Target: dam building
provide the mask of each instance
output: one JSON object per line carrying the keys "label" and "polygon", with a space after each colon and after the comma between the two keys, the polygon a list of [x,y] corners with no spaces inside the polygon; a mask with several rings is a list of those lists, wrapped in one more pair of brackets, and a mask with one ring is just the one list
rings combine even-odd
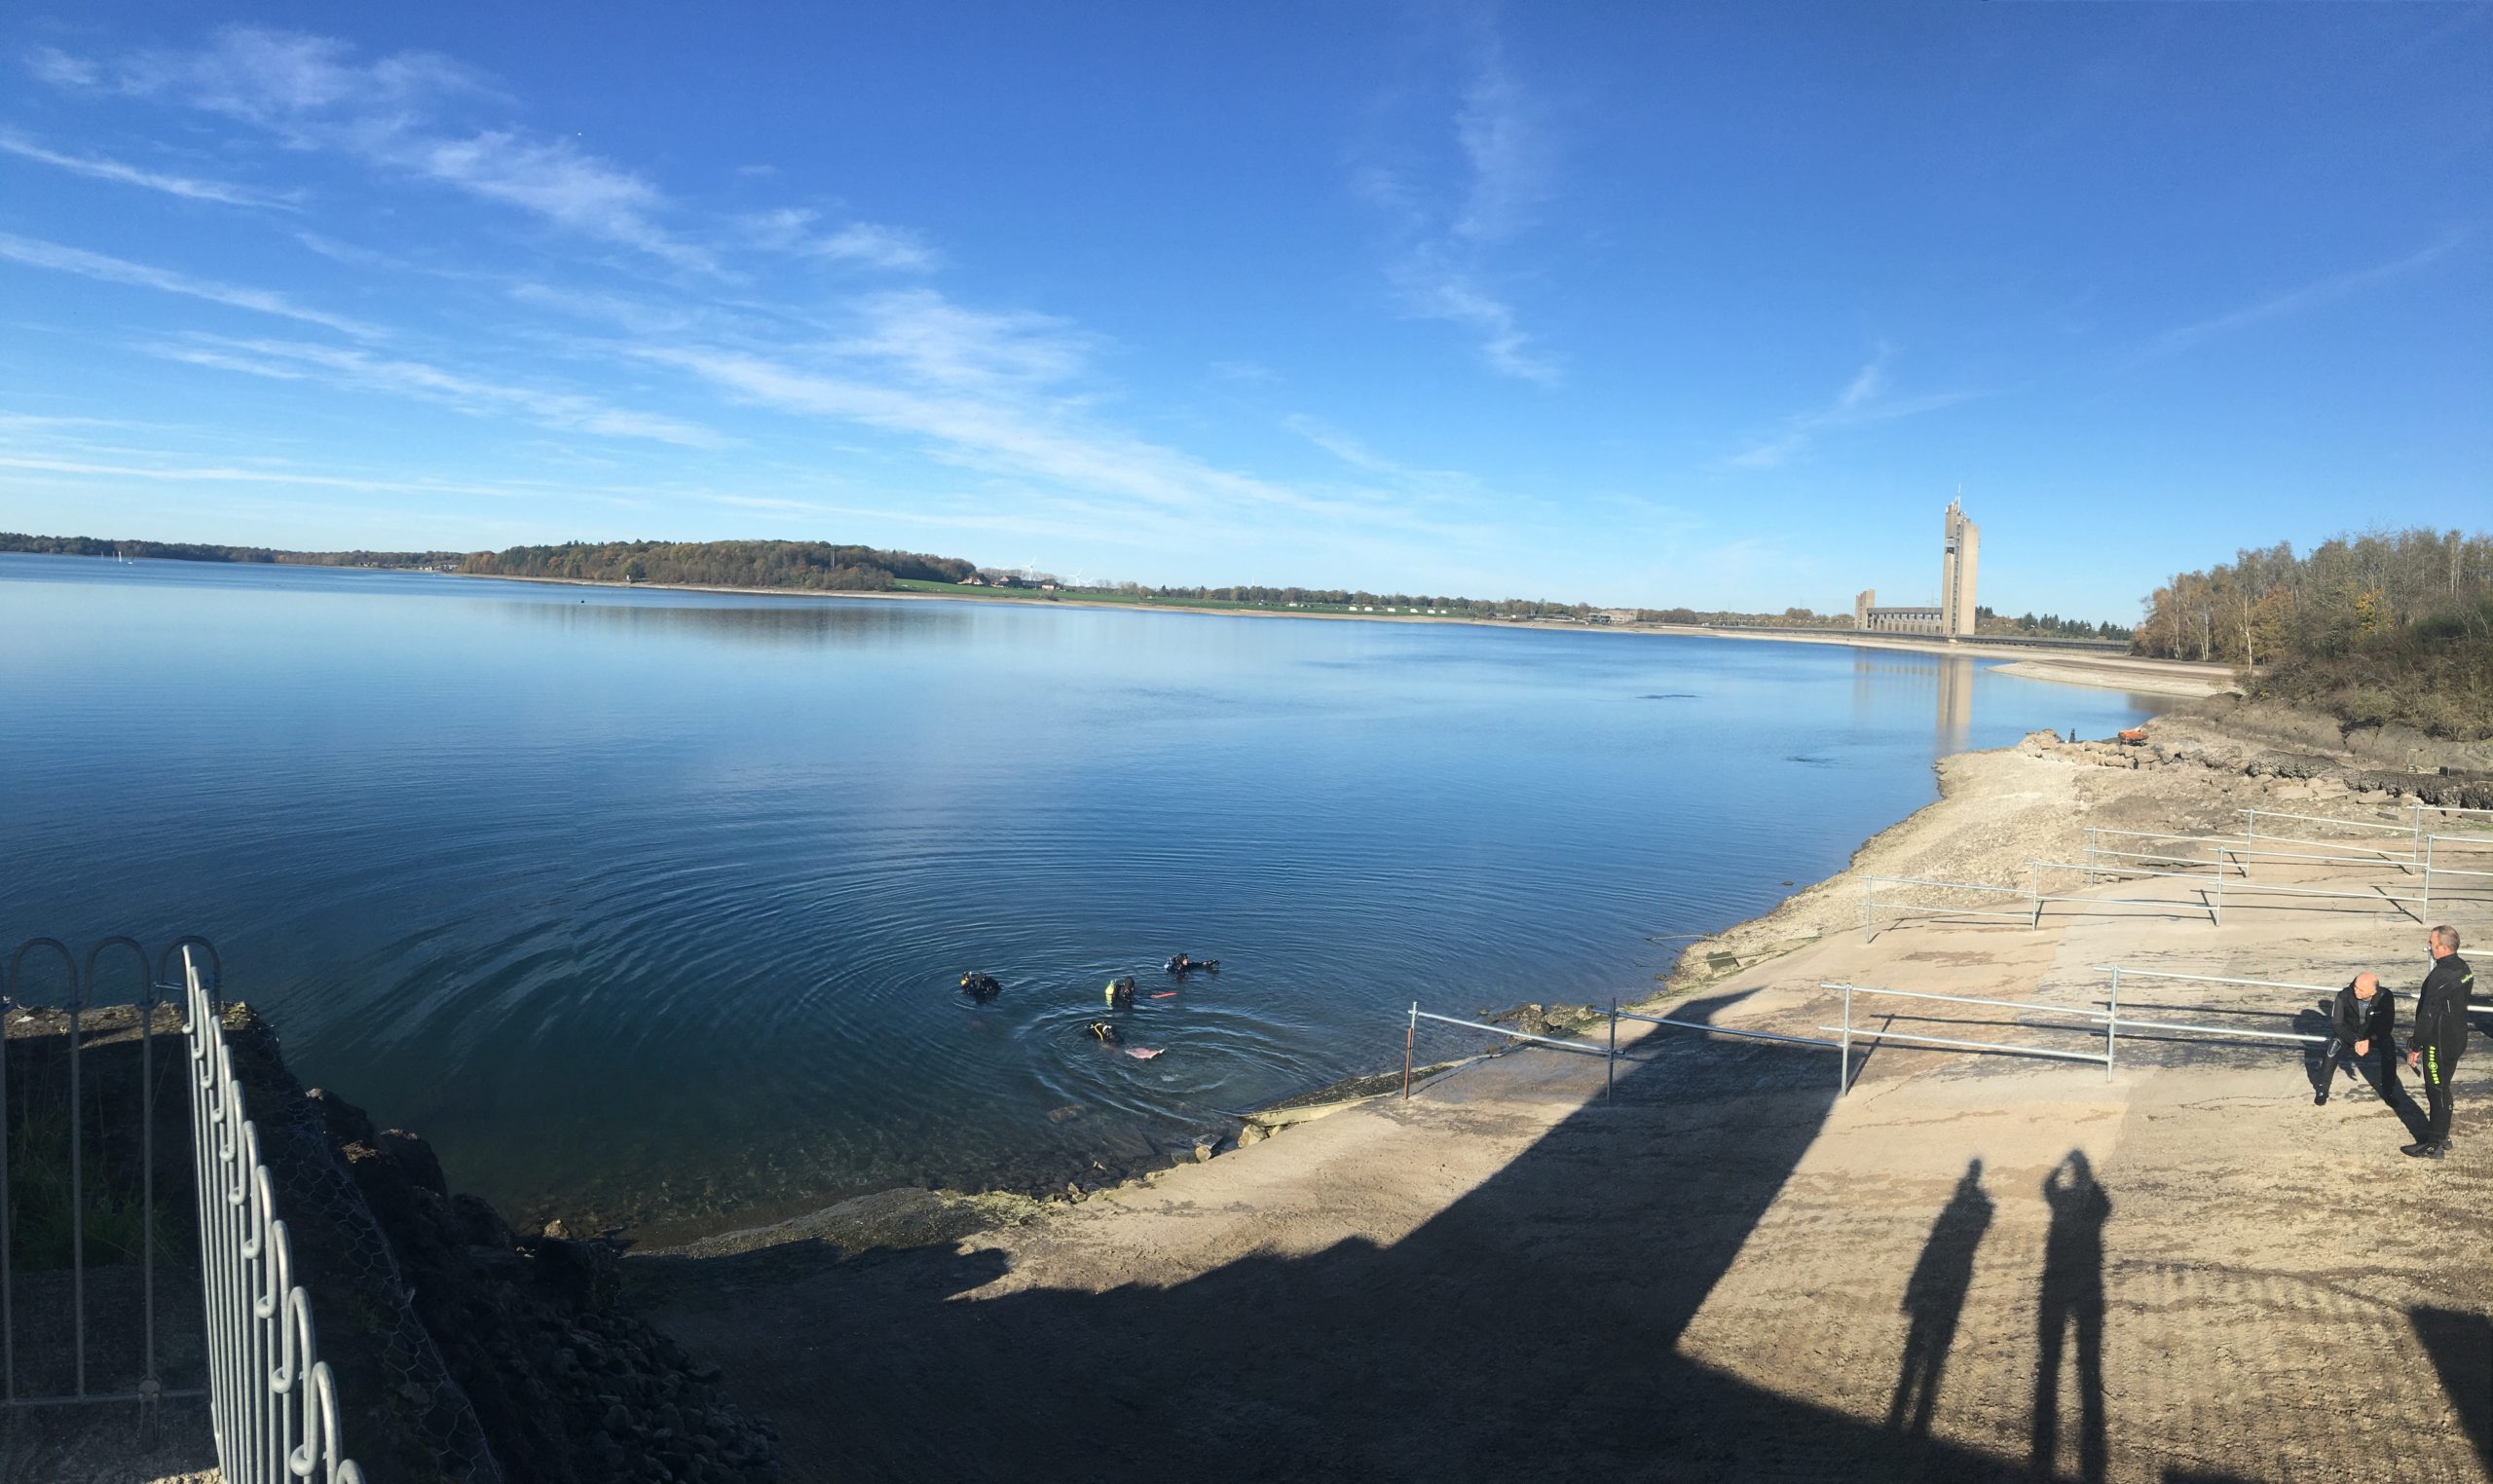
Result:
{"label": "dam building", "polygon": [[1974,634],[1976,626],[1976,582],[1980,529],[1963,514],[1960,501],[1953,501],[1944,512],[1942,573],[1939,603],[1931,607],[1878,607],[1875,589],[1865,589],[1857,595],[1854,608],[1855,628],[1865,632],[1912,634],[1953,638]]}

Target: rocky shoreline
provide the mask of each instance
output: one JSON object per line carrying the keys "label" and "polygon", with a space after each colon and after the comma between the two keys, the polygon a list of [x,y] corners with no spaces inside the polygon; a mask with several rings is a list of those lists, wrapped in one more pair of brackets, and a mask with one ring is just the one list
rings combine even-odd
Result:
{"label": "rocky shoreline", "polygon": [[536,1234],[514,1232],[483,1199],[451,1191],[435,1155],[420,1135],[376,1126],[362,1110],[320,1089],[305,1090],[286,1068],[275,1030],[242,1004],[227,1010],[226,1033],[273,1177],[339,1390],[348,1446],[370,1477],[542,1484],[771,1484],[779,1478],[775,1433],[721,1392],[718,1368],[698,1361],[644,1320],[623,1295],[616,1247],[572,1239],[557,1224]]}

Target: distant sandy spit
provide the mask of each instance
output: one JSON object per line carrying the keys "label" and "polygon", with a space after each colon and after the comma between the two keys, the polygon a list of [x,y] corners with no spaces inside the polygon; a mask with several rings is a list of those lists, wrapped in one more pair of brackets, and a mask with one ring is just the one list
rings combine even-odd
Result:
{"label": "distant sandy spit", "polygon": [[1828,631],[1821,633],[1670,624],[1590,625],[1548,619],[1515,620],[1456,616],[1204,608],[1178,603],[1112,602],[1075,597],[1037,598],[888,591],[820,591],[694,584],[637,583],[628,585],[595,580],[478,574],[452,574],[477,579],[617,590],[676,591],[797,600],[940,601],[1056,607],[1199,616],[1450,625],[1652,637],[1695,637],[1823,645],[2014,660],[1998,667],[2002,673],[2041,681],[2175,696],[2202,697],[2237,688],[2225,667],[2109,654],[2043,652],[2022,646]]}

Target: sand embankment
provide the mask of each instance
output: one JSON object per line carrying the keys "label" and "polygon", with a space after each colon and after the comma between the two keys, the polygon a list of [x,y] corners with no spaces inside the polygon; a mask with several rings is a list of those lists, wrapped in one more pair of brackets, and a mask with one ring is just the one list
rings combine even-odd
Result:
{"label": "sand embankment", "polygon": [[[2314,1098],[2301,1052],[2288,1045],[2123,1038],[2117,1076],[2097,1064],[1857,1043],[1851,1091],[1841,1098],[1831,1051],[1628,1025],[1616,1100],[1605,1100],[1603,1058],[1536,1048],[1461,1067],[1406,1101],[1389,1097],[1076,1203],[1016,1207],[999,1225],[950,1219],[814,1225],[749,1251],[627,1262],[673,1334],[722,1364],[736,1394],[780,1424],[788,1477],[1389,1477],[2293,1479],[2374,1475],[2478,1479],[2493,1427],[2493,1140],[2479,1136],[2493,1054],[2461,1065],[2461,1143],[2443,1162],[2401,1159],[2412,1105]],[[1942,800],[1866,844],[1847,872],[1691,951],[1671,1015],[1812,1038],[1843,1013],[1832,980],[2083,1009],[2103,991],[2102,963],[2333,984],[2363,964],[2411,984],[2420,931],[2391,901],[2236,898],[2216,926],[2187,881],[2097,886],[2029,922],[1927,921],[1862,931],[1861,877],[1895,873],[2023,886],[2034,858],[2069,858],[2087,826],[2224,833],[2249,805],[2390,819],[2387,791],[2250,769],[2267,752],[2208,720],[2153,725],[2164,752],[2044,742],[1945,761]],[[1865,999],[1855,1022],[2067,1051],[2101,1044],[2080,1018]],[[2294,1025],[2308,996],[2172,983],[2147,1000],[2133,979],[2125,1002],[2268,1030]],[[2342,878],[2398,893],[2390,866]]]}

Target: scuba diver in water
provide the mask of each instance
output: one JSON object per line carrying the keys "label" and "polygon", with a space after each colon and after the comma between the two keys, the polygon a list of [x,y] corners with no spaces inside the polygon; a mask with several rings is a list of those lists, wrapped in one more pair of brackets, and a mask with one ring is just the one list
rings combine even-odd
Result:
{"label": "scuba diver in water", "polygon": [[1000,982],[993,977],[981,971],[971,971],[962,975],[959,982],[959,989],[976,1001],[983,1003],[993,998],[1001,989]]}
{"label": "scuba diver in water", "polygon": [[1105,990],[1105,1001],[1113,1009],[1130,1009],[1134,1005],[1136,983],[1134,977],[1127,976],[1109,981]]}
{"label": "scuba diver in water", "polygon": [[1104,1044],[1112,1047],[1121,1045],[1123,1040],[1122,1036],[1115,1024],[1105,1021],[1092,1021],[1087,1028],[1089,1032]]}
{"label": "scuba diver in water", "polygon": [[1185,953],[1181,952],[1169,958],[1164,965],[1165,972],[1182,977],[1192,972],[1199,971],[1217,974],[1220,966],[1218,960],[1198,960]]}

